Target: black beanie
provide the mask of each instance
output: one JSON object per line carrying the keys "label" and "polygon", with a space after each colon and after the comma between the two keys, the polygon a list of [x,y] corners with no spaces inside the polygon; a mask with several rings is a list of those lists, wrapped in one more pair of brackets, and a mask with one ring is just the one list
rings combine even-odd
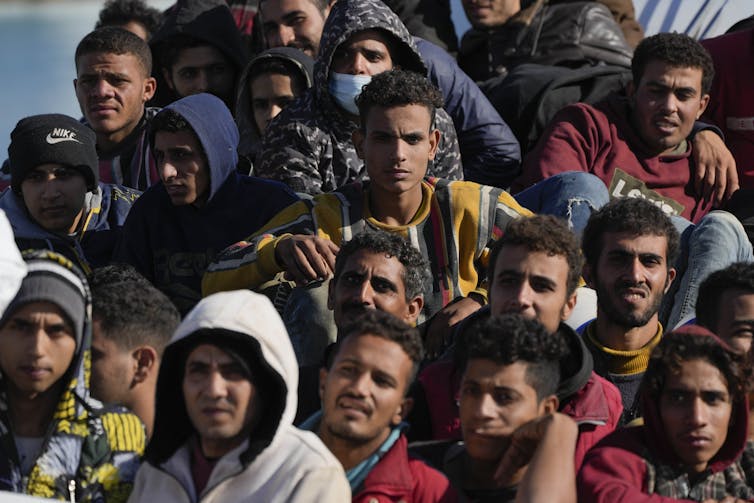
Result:
{"label": "black beanie", "polygon": [[69,166],[76,169],[84,176],[89,191],[96,191],[99,169],[96,148],[96,136],[93,130],[71,117],[60,114],[45,114],[32,116],[21,119],[11,133],[11,142],[8,148],[12,190],[20,195],[21,184],[31,170],[42,164],[55,163]]}

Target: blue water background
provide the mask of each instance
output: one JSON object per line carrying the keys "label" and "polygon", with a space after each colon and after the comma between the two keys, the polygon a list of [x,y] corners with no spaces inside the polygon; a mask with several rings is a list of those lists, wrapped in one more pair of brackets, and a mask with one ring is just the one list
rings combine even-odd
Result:
{"label": "blue water background", "polygon": [[[62,0],[45,2],[0,2],[0,70],[2,77],[0,81],[0,161],[6,157],[10,133],[19,119],[32,114],[59,112],[80,118],[80,110],[76,100],[72,82],[75,76],[74,57],[75,48],[81,38],[93,28],[104,0]],[[638,18],[645,10],[648,24],[653,27],[656,20],[647,18],[651,12],[655,18],[669,17],[664,13],[671,10],[675,19],[671,29],[687,25],[688,21],[684,17],[691,17],[700,6],[723,8],[722,14],[715,19],[714,29],[706,34],[712,36],[722,33],[735,21],[753,13],[752,0],[634,0]],[[451,0],[453,22],[459,35],[463,34],[469,27],[459,0]],[[147,0],[150,5],[163,9],[171,4],[172,0]]]}

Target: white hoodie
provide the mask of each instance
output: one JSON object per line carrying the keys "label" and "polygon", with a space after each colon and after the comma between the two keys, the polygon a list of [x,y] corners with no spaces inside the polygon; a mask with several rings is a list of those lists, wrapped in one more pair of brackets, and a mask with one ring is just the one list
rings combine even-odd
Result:
{"label": "white hoodie", "polygon": [[[292,425],[297,405],[298,366],[291,344],[283,324],[270,301],[262,295],[243,290],[219,293],[203,299],[186,317],[177,329],[165,351],[158,381],[154,434],[137,477],[129,502],[204,502],[208,503],[265,502],[351,502],[350,489],[341,465],[314,433],[302,431]],[[189,439],[195,433],[187,416],[181,390],[186,354],[200,343],[209,343],[228,348],[245,360],[255,377],[255,384],[264,398],[262,416],[248,439],[218,460],[202,493],[196,496],[191,472]]]}

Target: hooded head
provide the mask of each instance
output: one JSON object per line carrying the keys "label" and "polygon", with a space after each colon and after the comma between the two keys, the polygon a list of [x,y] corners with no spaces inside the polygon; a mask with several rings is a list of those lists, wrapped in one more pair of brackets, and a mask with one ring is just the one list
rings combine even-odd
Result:
{"label": "hooded head", "polygon": [[[158,95],[156,99],[158,105],[166,104],[178,97],[199,92],[211,92],[221,94],[228,107],[232,107],[235,96],[235,84],[246,60],[246,50],[239,31],[227,3],[222,0],[179,0],[168,12],[160,27],[150,40],[150,46],[156,57],[154,76],[158,79]],[[176,64],[179,59],[184,59],[180,66],[193,67],[198,74],[204,71],[202,61],[216,61],[214,55],[220,55],[232,68],[224,68],[231,83],[230,88],[220,92],[220,88],[228,87],[205,82],[206,89],[201,82],[183,80],[176,82]],[[192,52],[188,56],[201,56],[201,60],[196,60],[197,65],[193,65],[194,61],[187,57],[186,51]],[[209,68],[217,75],[220,68]],[[165,77],[165,73],[169,74],[169,87]]]}
{"label": "hooded head", "polygon": [[387,43],[393,67],[398,66],[405,70],[410,70],[426,76],[427,69],[409,32],[398,16],[379,0],[339,0],[332,8],[324,26],[319,53],[314,65],[314,77],[316,98],[320,105],[331,108],[335,107],[336,100],[332,97],[330,88],[333,60],[337,50],[342,44],[361,32],[368,30],[376,30]]}
{"label": "hooded head", "polygon": [[[58,308],[64,320],[71,326],[75,347],[72,358],[61,378],[64,382],[60,403],[65,402],[68,406],[59,406],[55,421],[73,420],[85,416],[91,405],[86,403],[89,398],[91,327],[91,298],[89,288],[84,275],[70,260],[54,252],[43,250],[35,250],[23,253],[28,271],[27,275],[23,280],[18,292],[0,318],[0,327],[4,328],[14,315],[26,306],[33,303],[50,303]],[[5,393],[4,381],[11,376],[0,374],[0,389]],[[0,403],[8,403],[2,396]]]}
{"label": "hooded head", "polygon": [[[237,148],[239,140],[239,132],[229,110],[220,99],[210,94],[202,93],[189,96],[172,103],[155,116],[150,125],[150,144],[154,150],[156,146],[156,134],[161,131],[172,132],[173,128],[162,124],[171,113],[177,114],[187,122],[200,145],[208,179],[206,201],[210,202],[217,191],[235,169],[238,162]],[[163,160],[159,159],[164,152],[155,156],[163,183],[167,183],[163,172]],[[196,197],[205,197],[203,193]]]}
{"label": "hooded head", "polygon": [[[281,99],[291,101],[303,93],[313,85],[313,70],[314,60],[306,54],[297,49],[290,47],[276,47],[264,51],[249,62],[245,69],[239,82],[238,98],[236,104],[236,118],[241,135],[241,144],[238,150],[243,154],[254,154],[260,140],[264,133],[264,129],[260,129],[255,121],[255,112],[258,107],[267,106],[275,109],[278,114],[282,104]],[[282,89],[286,93],[276,94],[280,90],[269,84],[264,88],[267,92],[265,96],[257,96],[251,88],[261,88],[259,79],[276,75],[288,79],[281,83],[289,89]]]}
{"label": "hooded head", "polygon": [[745,356],[735,352],[710,331],[699,326],[687,325],[665,335],[652,353],[640,390],[647,445],[658,458],[671,465],[681,465],[687,472],[698,472],[708,469],[714,472],[721,471],[741,456],[747,440],[748,408],[747,391],[751,370]]}
{"label": "hooded head", "polygon": [[257,395],[255,404],[259,410],[251,411],[253,417],[248,446],[241,455],[241,462],[247,464],[271,444],[282,427],[291,424],[297,408],[298,365],[286,329],[271,303],[265,296],[243,290],[215,294],[205,298],[190,312],[179,326],[164,353],[156,390],[157,408],[154,434],[146,455],[151,462],[158,464],[170,457],[196,430],[188,417],[183,388],[187,357],[199,346],[210,345],[222,351],[248,375]]}

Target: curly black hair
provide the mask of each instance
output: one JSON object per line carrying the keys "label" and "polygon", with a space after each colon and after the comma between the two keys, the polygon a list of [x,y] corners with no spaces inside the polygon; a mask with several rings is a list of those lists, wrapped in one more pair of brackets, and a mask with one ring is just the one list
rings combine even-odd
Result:
{"label": "curly black hair", "polygon": [[363,87],[361,94],[356,98],[361,120],[361,129],[365,130],[365,123],[369,110],[373,107],[389,108],[408,105],[423,105],[429,110],[431,117],[430,130],[434,124],[436,109],[444,106],[443,96],[439,89],[435,86],[425,77],[415,72],[397,69],[392,70],[383,72],[373,77],[370,83]]}
{"label": "curly black hair", "polygon": [[666,259],[666,264],[668,268],[672,267],[679,253],[680,243],[679,233],[668,216],[657,206],[652,203],[641,198],[624,197],[612,200],[591,215],[582,236],[582,247],[586,262],[592,269],[596,268],[603,246],[603,234],[608,233],[627,233],[637,236],[653,235],[666,237],[667,242]]}
{"label": "curly black hair", "polygon": [[147,43],[142,39],[133,33],[120,27],[106,26],[94,30],[85,36],[79,43],[75,52],[75,62],[77,71],[81,56],[92,53],[110,53],[118,55],[131,54],[136,57],[143,69],[145,77],[151,75],[152,67],[152,53]]}
{"label": "curly black hair", "polygon": [[471,359],[488,359],[502,366],[512,365],[518,361],[526,364],[525,378],[528,385],[535,389],[538,399],[555,394],[560,380],[560,360],[568,354],[567,343],[559,332],[551,334],[536,320],[525,318],[519,314],[507,314],[499,316],[493,316],[468,329],[466,338],[457,344],[456,350],[459,354],[457,359],[464,371]]}
{"label": "curly black hair", "polygon": [[123,26],[130,22],[137,22],[143,25],[146,30],[149,38],[156,31],[162,21],[163,17],[162,13],[157,9],[149,6],[142,0],[108,0],[100,11],[98,20],[95,26],[96,29],[106,26]]}
{"label": "curly black hair", "polygon": [[677,68],[697,68],[702,70],[702,80],[701,91],[703,95],[709,93],[714,76],[714,66],[711,56],[704,47],[691,37],[680,33],[660,33],[643,39],[635,49],[632,61],[632,73],[634,85],[638,86],[649,63],[653,61],[658,60]]}

